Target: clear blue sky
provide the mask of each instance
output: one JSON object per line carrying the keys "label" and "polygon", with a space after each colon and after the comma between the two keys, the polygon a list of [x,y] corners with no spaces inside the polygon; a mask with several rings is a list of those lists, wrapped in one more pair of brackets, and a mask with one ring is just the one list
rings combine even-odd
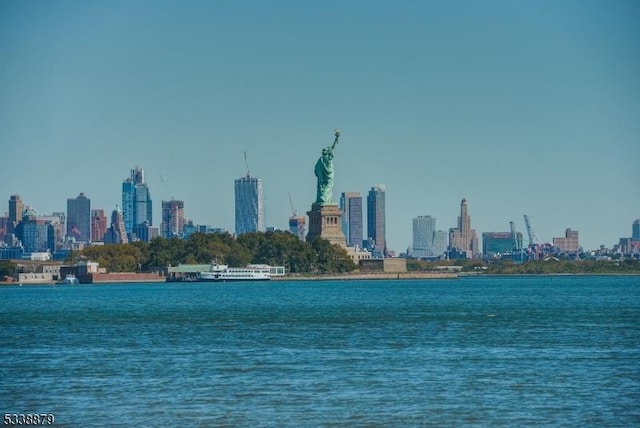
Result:
{"label": "clear blue sky", "polygon": [[95,208],[113,209],[121,200],[121,182],[136,164],[144,168],[154,202],[154,224],[159,225],[161,199],[184,199],[186,216],[198,223],[234,230],[233,181],[245,173],[244,150],[252,173],[265,181],[267,224],[285,229],[290,212],[289,193],[299,214],[307,211],[315,196],[313,166],[323,147],[331,143],[335,127],[343,132],[335,157],[336,178],[334,199],[343,191],[367,192],[374,184],[385,184],[387,191],[387,240],[390,248],[401,252],[411,245],[412,217],[432,214],[443,231],[456,225],[461,198],[467,197],[472,225],[478,232],[507,231],[511,220],[524,233],[522,214],[530,214],[537,234],[546,242],[570,228],[578,231],[584,248],[617,244],[619,237],[631,237],[631,223],[640,216],[639,164],[640,145],[640,2],[636,1],[332,1],[20,1],[0,1],[0,204],[0,211],[7,211],[9,195],[17,193],[40,214],[66,210],[66,199],[85,192]]}

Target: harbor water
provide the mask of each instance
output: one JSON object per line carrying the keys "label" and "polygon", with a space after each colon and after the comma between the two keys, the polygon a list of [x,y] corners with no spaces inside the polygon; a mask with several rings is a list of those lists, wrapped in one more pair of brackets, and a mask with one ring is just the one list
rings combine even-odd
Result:
{"label": "harbor water", "polygon": [[54,414],[56,426],[347,426],[640,426],[640,277],[626,276],[467,277],[454,280],[327,281],[272,281],[268,283],[187,283],[0,287],[0,414]]}

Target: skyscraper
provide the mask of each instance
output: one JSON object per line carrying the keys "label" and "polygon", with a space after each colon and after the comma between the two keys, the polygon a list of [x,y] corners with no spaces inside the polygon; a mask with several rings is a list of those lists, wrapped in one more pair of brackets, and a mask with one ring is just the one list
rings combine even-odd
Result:
{"label": "skyscraper", "polygon": [[90,199],[85,196],[84,193],[80,193],[78,197],[71,199],[67,199],[67,228],[66,230],[67,236],[74,237],[77,242],[90,242],[91,238],[91,216]]}
{"label": "skyscraper", "polygon": [[262,232],[265,228],[264,211],[263,188],[262,180],[248,175],[235,180],[235,233],[239,235],[250,232]]}
{"label": "skyscraper", "polygon": [[99,242],[103,241],[105,234],[107,230],[107,219],[103,209],[96,209],[91,211],[91,238],[92,242]]}
{"label": "skyscraper", "polygon": [[342,229],[346,239],[347,246],[352,247],[360,247],[363,239],[363,221],[362,198],[361,194],[358,192],[342,192],[340,200],[340,208],[343,214],[342,217]]}
{"label": "skyscraper", "polygon": [[632,226],[632,241],[640,241],[640,219],[636,219],[633,223]]}
{"label": "skyscraper", "polygon": [[371,248],[367,248],[371,251],[374,258],[380,258],[386,256],[386,248],[385,231],[386,227],[385,212],[385,189],[384,185],[376,185],[371,188],[367,197],[367,240],[373,243]]}
{"label": "skyscraper", "polygon": [[461,202],[461,210],[460,215],[458,218],[458,227],[449,229],[449,246],[453,257],[457,257],[459,255],[469,259],[473,257],[474,254],[478,254],[480,250],[478,242],[478,238],[475,230],[471,229],[470,220],[468,213],[467,201],[464,197]]}
{"label": "skyscraper", "polygon": [[182,236],[184,229],[184,201],[172,200],[170,201],[162,201],[162,220],[160,233],[162,237],[169,238],[175,236]]}
{"label": "skyscraper", "polygon": [[105,244],[128,244],[128,239],[124,224],[122,213],[118,206],[116,206],[115,210],[112,211],[111,219],[111,223],[110,227],[105,234],[104,239]]}
{"label": "skyscraper", "polygon": [[122,186],[122,213],[125,229],[127,234],[131,234],[136,226],[146,222],[152,226],[152,203],[149,190],[144,178],[144,170],[137,166],[131,171],[130,177],[124,180]]}
{"label": "skyscraper", "polygon": [[428,214],[427,216],[419,216],[413,219],[413,256],[418,258],[434,256],[434,243],[436,219]]}
{"label": "skyscraper", "polygon": [[15,232],[15,228],[22,219],[23,211],[23,203],[19,195],[15,194],[10,196],[9,203],[9,214],[7,234],[11,234]]}

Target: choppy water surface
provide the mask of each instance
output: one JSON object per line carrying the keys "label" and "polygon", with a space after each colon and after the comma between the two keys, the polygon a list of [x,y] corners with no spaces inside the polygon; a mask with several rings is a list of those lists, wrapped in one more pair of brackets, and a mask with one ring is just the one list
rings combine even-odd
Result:
{"label": "choppy water surface", "polygon": [[526,278],[477,278],[437,281],[277,282],[265,284],[163,284],[0,288],[0,413],[54,413],[57,426],[145,425],[170,426],[330,426],[389,425],[397,426],[446,425],[508,426],[520,425],[628,426],[640,424],[640,277],[530,277]]}

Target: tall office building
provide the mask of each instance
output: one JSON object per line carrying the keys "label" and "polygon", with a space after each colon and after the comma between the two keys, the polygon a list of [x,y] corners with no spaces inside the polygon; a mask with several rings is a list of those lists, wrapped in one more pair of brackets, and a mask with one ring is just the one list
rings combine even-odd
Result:
{"label": "tall office building", "polygon": [[263,189],[262,180],[248,175],[235,180],[235,233],[239,235],[250,232],[263,232],[265,229],[264,210]]}
{"label": "tall office building", "polygon": [[162,201],[162,221],[160,231],[162,237],[169,238],[176,236],[182,236],[184,231],[184,226],[185,222],[184,215],[184,201],[172,200],[170,201]]}
{"label": "tall office building", "polygon": [[384,185],[376,185],[371,188],[367,197],[367,240],[371,243],[369,248],[374,258],[381,258],[386,256],[386,237],[385,200],[385,189]]}
{"label": "tall office building", "polygon": [[107,219],[105,213],[103,209],[96,209],[91,211],[91,238],[92,242],[102,242],[104,238],[105,234],[107,230]]}
{"label": "tall office building", "polygon": [[461,210],[460,215],[458,218],[458,227],[449,230],[449,245],[451,252],[453,258],[461,256],[469,259],[473,257],[474,254],[478,254],[480,250],[476,231],[471,228],[470,222],[470,218],[468,214],[468,208],[466,199],[464,197],[461,202]]}
{"label": "tall office building", "polygon": [[360,247],[363,239],[363,210],[362,197],[359,192],[342,192],[340,200],[340,208],[342,212],[342,228],[346,241],[348,247]]}
{"label": "tall office building", "polygon": [[146,223],[152,226],[152,201],[150,195],[149,189],[144,179],[144,170],[137,166],[131,171],[130,177],[124,180],[122,186],[122,214],[126,232],[130,235],[134,230],[135,226]]}
{"label": "tall office building", "polygon": [[11,234],[15,232],[15,228],[22,219],[23,213],[23,203],[19,195],[15,194],[10,196],[9,203],[9,214],[7,234]]}
{"label": "tall office building", "polygon": [[640,241],[640,219],[636,219],[633,223],[632,226],[632,241]]}
{"label": "tall office building", "polygon": [[413,219],[413,256],[418,258],[427,257],[434,257],[434,243],[436,219],[428,214],[427,216],[419,216]]}
{"label": "tall office building", "polygon": [[67,226],[66,230],[67,236],[75,238],[76,242],[90,242],[91,238],[91,216],[90,199],[85,196],[84,193],[80,193],[78,197],[71,199],[67,199]]}

